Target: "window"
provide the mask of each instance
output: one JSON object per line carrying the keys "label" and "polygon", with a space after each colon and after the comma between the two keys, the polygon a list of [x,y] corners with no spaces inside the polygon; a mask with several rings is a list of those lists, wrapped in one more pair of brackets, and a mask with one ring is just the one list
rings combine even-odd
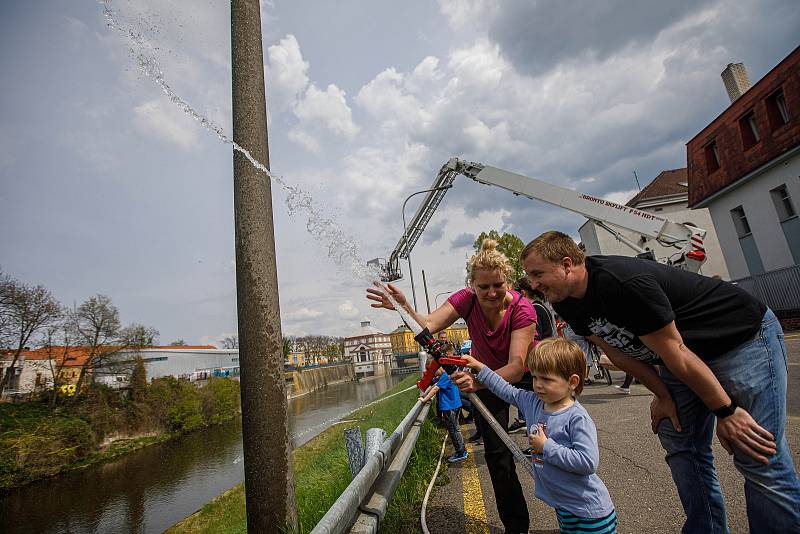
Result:
{"label": "window", "polygon": [[713,141],[707,145],[706,144],[705,151],[706,163],[707,171],[709,174],[719,169],[720,165],[716,141]]}
{"label": "window", "polygon": [[751,234],[751,230],[744,211],[741,205],[730,211],[737,234],[740,238]]}
{"label": "window", "polygon": [[760,138],[756,124],[755,116],[752,110],[744,115],[739,121],[739,127],[744,149],[746,150],[750,148],[760,141]]}
{"label": "window", "polygon": [[782,88],[767,98],[766,103],[769,121],[772,129],[775,130],[783,126],[789,122],[790,117]]}
{"label": "window", "polygon": [[771,190],[770,193],[778,215],[779,221],[782,222],[795,216],[796,214],[792,201],[785,184]]}

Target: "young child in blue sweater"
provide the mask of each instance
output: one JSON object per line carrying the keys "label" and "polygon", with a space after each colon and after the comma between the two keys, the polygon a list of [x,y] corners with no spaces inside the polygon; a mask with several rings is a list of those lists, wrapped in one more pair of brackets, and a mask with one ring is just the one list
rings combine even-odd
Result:
{"label": "young child in blue sweater", "polygon": [[421,402],[428,402],[436,393],[437,397],[438,408],[441,414],[454,447],[455,451],[447,460],[450,464],[465,461],[468,455],[459,426],[458,417],[462,404],[458,388],[450,379],[448,375],[440,367],[437,371],[437,383],[431,386],[425,394],[418,397]]}
{"label": "young child in blue sweater", "polygon": [[533,392],[515,388],[483,364],[469,356],[464,357],[468,367],[479,372],[476,378],[500,398],[518,407],[527,422],[529,439],[533,452],[532,460],[535,467],[535,493],[538,498],[555,509],[561,534],[583,533],[602,534],[616,533],[617,517],[608,491],[596,472],[599,462],[599,453],[596,428],[589,414],[576,399],[581,392],[586,371],[584,353],[575,342],[556,337],[543,340],[527,355],[526,364],[533,376]]}

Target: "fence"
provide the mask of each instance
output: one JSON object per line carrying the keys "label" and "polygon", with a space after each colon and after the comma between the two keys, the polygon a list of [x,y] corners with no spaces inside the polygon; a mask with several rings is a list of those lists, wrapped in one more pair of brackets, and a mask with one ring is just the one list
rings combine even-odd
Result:
{"label": "fence", "polygon": [[430,406],[417,401],[393,433],[382,443],[377,452],[369,458],[350,484],[312,531],[312,534],[341,534],[345,532],[375,534],[385,514],[391,498],[413,450],[422,425]]}
{"label": "fence", "polygon": [[760,300],[777,313],[795,311],[800,312],[800,266],[795,265],[788,267],[732,281]]}

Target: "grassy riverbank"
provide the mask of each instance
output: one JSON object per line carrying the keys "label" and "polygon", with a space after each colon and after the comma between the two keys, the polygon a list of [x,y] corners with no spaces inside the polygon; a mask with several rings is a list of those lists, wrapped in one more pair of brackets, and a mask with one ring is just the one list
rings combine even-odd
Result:
{"label": "grassy riverbank", "polygon": [[[371,427],[379,427],[391,434],[416,401],[418,391],[414,389],[361,409],[346,417],[347,423],[334,425],[300,448],[293,451],[293,461],[297,507],[301,532],[309,532],[321,518],[351,481],[342,432],[344,428],[358,425],[363,431]],[[392,501],[382,528],[386,532],[419,532],[419,511],[426,487],[435,468],[444,432],[433,425],[430,416],[423,426],[413,455]],[[209,503],[201,510],[166,531],[171,534],[204,532],[209,533],[231,533],[246,532],[245,499],[243,485],[239,484]],[[400,391],[414,384],[415,378],[408,377],[383,396]]]}
{"label": "grassy riverbank", "polygon": [[233,418],[240,413],[238,381],[214,377],[201,387],[173,379],[163,379],[142,385],[132,394],[118,392],[102,387],[92,387],[75,403],[66,401],[52,409],[46,402],[32,402],[16,404],[0,404],[0,490],[9,490],[32,481],[113,458],[136,449]]}

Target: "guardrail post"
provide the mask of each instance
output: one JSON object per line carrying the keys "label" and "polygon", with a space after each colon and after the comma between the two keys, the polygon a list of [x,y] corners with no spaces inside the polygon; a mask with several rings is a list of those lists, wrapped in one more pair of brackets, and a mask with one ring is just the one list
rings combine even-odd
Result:
{"label": "guardrail post", "polygon": [[359,427],[345,429],[344,432],[345,443],[348,456],[348,463],[352,478],[355,478],[364,466],[365,459],[364,448],[362,442],[361,432]]}
{"label": "guardrail post", "polygon": [[371,428],[366,431],[366,443],[364,457],[364,462],[378,451],[385,440],[387,436],[386,432],[380,428]]}

